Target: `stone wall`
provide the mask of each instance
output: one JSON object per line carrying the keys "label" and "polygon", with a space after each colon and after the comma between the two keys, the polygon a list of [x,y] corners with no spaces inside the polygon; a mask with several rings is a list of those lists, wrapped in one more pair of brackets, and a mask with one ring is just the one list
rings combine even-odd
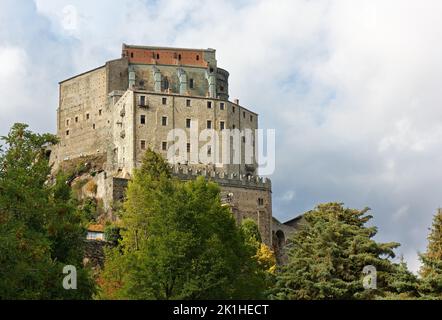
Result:
{"label": "stone wall", "polygon": [[[207,142],[190,143],[191,130],[198,126],[197,134],[207,128],[207,123],[211,120],[211,126],[219,135],[218,150],[215,145],[212,149],[212,165],[217,170],[229,174],[256,174],[256,159],[253,159],[253,163],[248,169],[245,163],[245,140],[239,137],[231,142],[236,143],[241,154],[241,165],[233,162],[235,145],[230,145],[230,163],[222,163],[222,137],[221,122],[225,129],[237,130],[251,129],[253,134],[258,125],[258,116],[240,105],[223,100],[152,92],[139,90],[133,91],[128,89],[112,108],[112,124],[113,160],[114,168],[129,172],[140,162],[147,148],[150,148],[167,158],[167,151],[173,142],[167,140],[170,130],[178,128],[185,130],[189,140],[191,153],[200,151]],[[207,167],[207,164],[193,164],[195,169]],[[187,118],[191,121],[191,129],[186,127]],[[215,150],[219,151],[220,155],[217,160],[215,156]],[[140,103],[142,96],[144,100],[144,106]],[[166,143],[166,150],[163,150],[163,143]],[[165,126],[162,121],[164,116],[166,120]],[[144,123],[140,122],[143,116]],[[210,102],[212,107],[207,107]],[[190,156],[186,161],[191,161]]]}
{"label": "stone wall", "polygon": [[59,161],[69,158],[77,157],[81,155],[85,155],[105,152],[106,124],[110,121],[108,116],[106,86],[106,68],[102,67],[97,69],[60,83],[60,105],[58,111],[58,121],[57,134],[60,139],[59,150],[57,156]]}

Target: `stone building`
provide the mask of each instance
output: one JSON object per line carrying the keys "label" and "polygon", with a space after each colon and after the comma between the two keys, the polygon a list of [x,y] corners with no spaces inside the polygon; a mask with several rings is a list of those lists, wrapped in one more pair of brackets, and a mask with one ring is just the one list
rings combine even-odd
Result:
{"label": "stone building", "polygon": [[[57,110],[57,133],[61,142],[52,150],[51,159],[54,165],[54,170],[72,161],[87,162],[94,158],[96,170],[93,179],[96,184],[95,197],[102,200],[106,210],[111,210],[115,200],[120,200],[124,195],[124,191],[133,169],[138,166],[146,149],[150,148],[167,158],[168,149],[174,141],[167,140],[171,129],[182,129],[191,135],[191,129],[213,129],[222,136],[222,130],[253,130],[258,128],[258,114],[240,105],[238,100],[229,101],[229,73],[218,66],[214,49],[192,49],[123,45],[121,58],[109,61],[97,68],[59,82],[59,106]],[[272,192],[270,179],[257,177],[257,167],[255,159],[250,163],[245,162],[245,137],[229,145],[230,159],[235,153],[234,144],[240,149],[241,163],[212,161],[204,163],[187,161],[173,162],[173,172],[182,180],[191,179],[198,175],[204,175],[220,184],[225,204],[230,206],[238,222],[249,217],[257,222],[264,242],[271,245],[272,241]],[[199,141],[192,143],[188,140],[186,147],[189,154],[201,149],[205,144]],[[253,136],[250,143],[255,149],[255,142]],[[213,151],[208,146],[207,155]],[[220,150],[225,147],[217,144]]]}

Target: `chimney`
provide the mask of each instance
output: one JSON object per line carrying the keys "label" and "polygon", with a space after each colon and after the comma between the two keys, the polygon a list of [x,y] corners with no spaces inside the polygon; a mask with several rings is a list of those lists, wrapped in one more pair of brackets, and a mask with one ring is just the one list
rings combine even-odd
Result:
{"label": "chimney", "polygon": [[234,101],[235,104],[239,105],[239,99],[235,98]]}

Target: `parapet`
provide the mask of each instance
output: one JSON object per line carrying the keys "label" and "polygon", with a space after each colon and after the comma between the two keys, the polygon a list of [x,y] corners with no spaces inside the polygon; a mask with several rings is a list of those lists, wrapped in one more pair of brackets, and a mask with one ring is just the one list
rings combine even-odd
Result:
{"label": "parapet", "polygon": [[220,171],[205,169],[197,169],[184,165],[172,165],[171,167],[173,175],[182,180],[192,180],[199,176],[203,176],[210,180],[216,182],[222,186],[228,186],[232,187],[245,188],[265,190],[271,191],[271,180],[265,177],[256,176],[252,175],[247,175],[235,173],[229,174]]}

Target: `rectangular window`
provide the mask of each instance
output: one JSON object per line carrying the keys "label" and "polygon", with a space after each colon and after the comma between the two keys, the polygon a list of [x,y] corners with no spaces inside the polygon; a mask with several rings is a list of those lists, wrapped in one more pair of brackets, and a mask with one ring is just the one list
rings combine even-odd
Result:
{"label": "rectangular window", "polygon": [[224,104],[222,101],[220,104],[220,110],[224,110]]}
{"label": "rectangular window", "polygon": [[253,116],[251,114],[250,116],[250,120],[252,123],[253,119]]}
{"label": "rectangular window", "polygon": [[220,130],[224,130],[225,128],[225,122],[224,121],[220,121]]}
{"label": "rectangular window", "polygon": [[194,79],[190,79],[189,82],[189,88],[192,89],[194,88]]}
{"label": "rectangular window", "polygon": [[163,97],[162,100],[162,104],[165,105],[167,104],[167,98]]}
{"label": "rectangular window", "polygon": [[235,129],[237,127],[234,125],[232,125],[232,129]]}
{"label": "rectangular window", "polygon": [[258,198],[258,204],[259,206],[263,206],[264,204],[264,199],[262,198]]}
{"label": "rectangular window", "polygon": [[162,143],[162,150],[165,151],[167,150],[167,143],[168,142],[164,141]]}
{"label": "rectangular window", "polygon": [[102,113],[102,109],[99,109],[99,114],[101,117]]}
{"label": "rectangular window", "polygon": [[232,106],[232,112],[235,113],[235,106]]}
{"label": "rectangular window", "polygon": [[190,128],[191,126],[191,119],[186,119],[186,128]]}
{"label": "rectangular window", "polygon": [[89,120],[90,118],[90,117],[89,113],[86,113],[86,120]]}
{"label": "rectangular window", "polygon": [[211,120],[207,120],[207,129],[211,129],[212,127],[212,121]]}
{"label": "rectangular window", "polygon": [[94,131],[96,127],[95,123],[94,122],[93,127]]}
{"label": "rectangular window", "polygon": [[190,151],[191,147],[189,146],[191,146],[190,143],[187,143],[187,147],[186,145],[187,149],[187,152],[190,153]]}
{"label": "rectangular window", "polygon": [[66,121],[66,126],[69,126],[70,120],[68,118]]}
{"label": "rectangular window", "polygon": [[146,122],[146,116],[144,115],[140,115],[140,124],[144,125]]}
{"label": "rectangular window", "polygon": [[139,105],[141,106],[145,106],[145,96],[140,96]]}
{"label": "rectangular window", "polygon": [[210,109],[212,108],[212,102],[211,101],[207,101],[207,108]]}
{"label": "rectangular window", "polygon": [[168,117],[164,116],[162,118],[162,124],[163,126],[167,126],[167,118]]}
{"label": "rectangular window", "polygon": [[78,123],[78,116],[75,117],[75,122]]}
{"label": "rectangular window", "polygon": [[192,100],[188,99],[186,101],[186,106],[189,107],[191,106],[191,101]]}
{"label": "rectangular window", "polygon": [[142,150],[145,150],[146,148],[146,141],[145,140],[141,140],[140,142],[140,146]]}
{"label": "rectangular window", "polygon": [[69,136],[69,130],[66,130],[66,136]]}
{"label": "rectangular window", "polygon": [[243,110],[243,118],[247,117],[246,116],[246,114]]}

